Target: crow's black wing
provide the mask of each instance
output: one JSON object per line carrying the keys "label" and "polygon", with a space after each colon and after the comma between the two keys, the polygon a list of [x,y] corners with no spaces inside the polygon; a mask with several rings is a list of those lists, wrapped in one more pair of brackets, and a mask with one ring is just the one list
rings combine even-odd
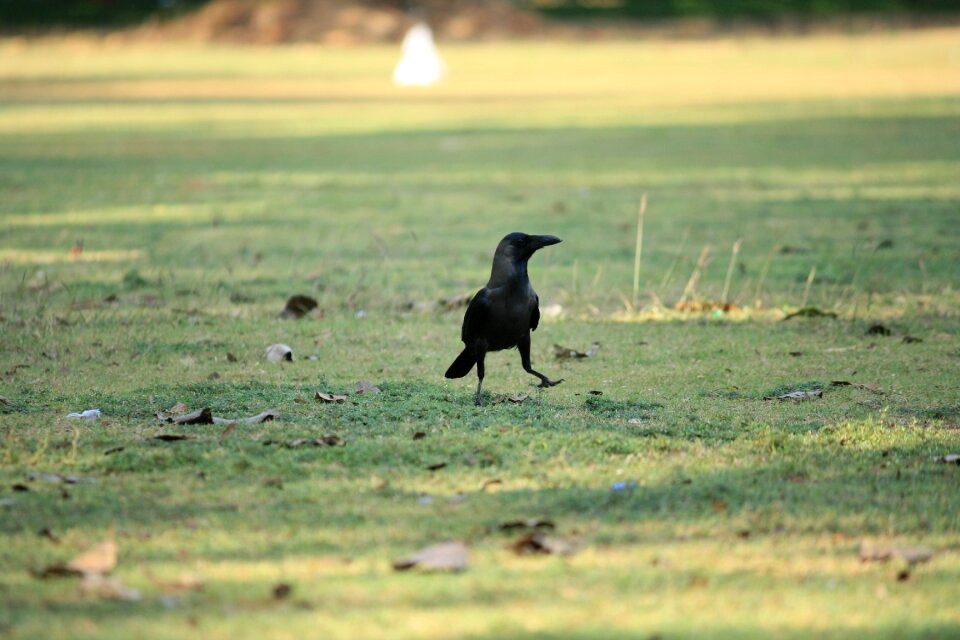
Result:
{"label": "crow's black wing", "polygon": [[531,313],[530,325],[530,329],[534,332],[537,328],[539,323],[540,318],[539,303],[539,297],[535,294],[534,298],[534,302],[533,309]]}
{"label": "crow's black wing", "polygon": [[483,335],[489,313],[490,305],[487,288],[483,288],[471,300],[466,310],[463,322],[461,336],[463,342],[469,345],[473,343],[477,338]]}

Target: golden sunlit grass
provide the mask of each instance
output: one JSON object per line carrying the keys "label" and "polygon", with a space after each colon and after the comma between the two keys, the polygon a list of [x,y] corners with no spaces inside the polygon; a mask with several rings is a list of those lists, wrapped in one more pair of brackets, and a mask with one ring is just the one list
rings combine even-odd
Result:
{"label": "golden sunlit grass", "polygon": [[[959,632],[960,515],[956,468],[934,460],[959,448],[958,290],[960,279],[960,29],[781,39],[440,44],[451,76],[437,88],[408,91],[389,86],[395,48],[237,47],[129,44],[75,38],[0,42],[0,397],[0,595],[0,633],[43,638],[342,638],[951,637]],[[431,304],[481,287],[496,240],[514,230],[557,234],[564,243],[536,255],[529,269],[546,313],[532,347],[535,366],[568,382],[547,391],[531,389],[514,352],[490,354],[485,385],[493,398],[528,392],[528,401],[472,407],[469,383],[440,377],[458,347],[460,313]],[[76,580],[38,580],[29,573],[90,548],[113,530],[121,550],[115,576],[143,593],[140,602],[114,602],[81,593]],[[569,557],[515,556],[501,522],[548,517],[579,552]],[[472,565],[460,575],[396,573],[390,563],[425,545],[453,538],[469,542]],[[154,415],[178,402],[233,417],[280,409],[276,423],[174,427]],[[934,548],[927,564],[861,562],[860,543]],[[287,296],[300,293],[316,297],[320,310],[300,322],[277,318]],[[648,193],[636,301],[632,303],[640,194]],[[553,343],[583,350],[595,340],[602,346],[591,359],[555,360]],[[293,347],[293,363],[268,364],[264,348],[278,341]],[[337,434],[344,447],[263,445]],[[798,402],[771,400],[788,391],[823,389],[821,399]],[[315,403],[316,390],[351,394],[343,405]],[[784,319],[803,304],[838,316]],[[76,474],[76,485],[29,478],[32,473]],[[104,418],[89,424],[64,417],[91,406]],[[383,388],[381,396],[353,395],[362,378]],[[152,439],[172,432],[193,436],[177,443]],[[293,587],[286,600],[271,595],[278,583]],[[866,334],[873,323],[884,323],[892,335]]]}

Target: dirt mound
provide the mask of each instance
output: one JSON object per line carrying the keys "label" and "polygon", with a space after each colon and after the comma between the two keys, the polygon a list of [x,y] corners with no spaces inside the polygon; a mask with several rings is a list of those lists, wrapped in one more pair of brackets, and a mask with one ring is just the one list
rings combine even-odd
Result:
{"label": "dirt mound", "polygon": [[331,44],[354,44],[399,41],[408,28],[420,20],[425,20],[442,40],[471,40],[536,35],[545,28],[537,15],[517,10],[507,1],[475,2],[435,0],[421,3],[417,13],[401,11],[399,2],[379,2],[353,3],[343,0],[213,0],[198,11],[170,22],[147,25],[137,30],[137,34],[145,38],[176,39],[210,42],[220,41],[259,44],[270,44],[290,42],[319,42]]}

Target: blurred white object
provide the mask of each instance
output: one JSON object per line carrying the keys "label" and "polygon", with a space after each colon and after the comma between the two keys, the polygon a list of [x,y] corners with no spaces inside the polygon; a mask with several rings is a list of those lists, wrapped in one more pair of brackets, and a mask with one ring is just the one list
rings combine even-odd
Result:
{"label": "blurred white object", "polygon": [[79,413],[77,412],[71,413],[66,416],[69,418],[73,418],[91,420],[95,420],[101,417],[101,413],[99,409],[89,409]]}
{"label": "blurred white object", "polygon": [[445,73],[445,66],[436,49],[432,32],[426,24],[419,23],[410,28],[404,38],[402,45],[403,54],[393,73],[393,80],[396,85],[403,86],[429,86],[437,83]]}

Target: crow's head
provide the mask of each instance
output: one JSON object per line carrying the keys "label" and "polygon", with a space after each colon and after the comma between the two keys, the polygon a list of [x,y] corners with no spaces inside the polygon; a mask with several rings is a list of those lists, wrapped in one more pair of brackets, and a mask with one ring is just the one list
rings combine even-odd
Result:
{"label": "crow's head", "polygon": [[530,235],[519,232],[509,234],[502,239],[497,248],[496,255],[504,257],[514,261],[526,261],[538,250],[544,247],[560,243],[562,239],[549,235]]}

